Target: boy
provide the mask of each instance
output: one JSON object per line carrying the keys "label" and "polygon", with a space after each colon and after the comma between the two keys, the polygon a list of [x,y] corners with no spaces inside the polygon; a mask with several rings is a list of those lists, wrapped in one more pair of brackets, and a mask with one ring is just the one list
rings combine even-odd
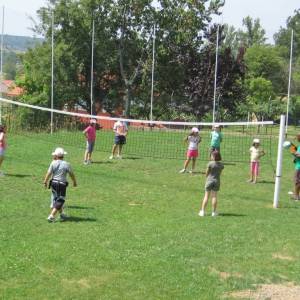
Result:
{"label": "boy", "polygon": [[[300,145],[298,146],[297,147],[297,151],[294,153],[293,154],[295,158],[294,160],[295,166],[294,184],[294,200],[298,201],[300,200],[299,196],[300,190]],[[297,134],[296,138],[299,143],[300,141],[300,134]]]}
{"label": "boy", "polygon": [[117,158],[121,159],[122,158],[121,154],[123,145],[126,144],[126,137],[128,133],[128,128],[125,122],[120,120],[114,124],[113,130],[115,134],[115,139],[114,144],[112,149],[112,153],[109,159],[113,159],[115,157],[115,153],[117,149],[118,151]]}
{"label": "boy", "polygon": [[51,187],[52,192],[51,199],[52,203],[51,208],[51,212],[48,218],[48,222],[55,222],[55,215],[59,212],[62,220],[67,217],[63,214],[63,208],[65,200],[67,186],[68,186],[67,178],[67,174],[69,174],[73,182],[73,186],[76,187],[77,185],[76,179],[71,167],[69,163],[63,160],[66,153],[63,148],[56,148],[52,155],[54,156],[54,160],[51,163],[47,172],[45,176],[44,183],[45,188],[47,188],[49,179],[52,177],[51,182],[50,180],[49,188]]}
{"label": "boy", "polygon": [[86,149],[84,157],[84,164],[86,165],[91,163],[91,158],[95,143],[96,137],[96,120],[91,118],[89,126],[83,131],[87,141],[86,144]]}

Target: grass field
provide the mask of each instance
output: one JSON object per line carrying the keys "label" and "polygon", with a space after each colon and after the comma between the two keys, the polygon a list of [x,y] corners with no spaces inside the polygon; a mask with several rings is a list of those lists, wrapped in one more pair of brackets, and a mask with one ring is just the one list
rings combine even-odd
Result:
{"label": "grass field", "polygon": [[199,161],[196,175],[178,174],[184,161],[131,157],[116,161],[107,161],[107,153],[96,152],[94,156],[95,163],[89,166],[83,166],[81,149],[66,145],[67,158],[72,164],[78,179],[78,188],[69,188],[66,213],[70,216],[66,222],[47,223],[49,208],[50,191],[43,188],[42,181],[51,159],[51,153],[56,145],[29,137],[9,136],[9,147],[3,169],[8,175],[0,179],[0,207],[1,211],[0,228],[0,299],[210,299],[233,298],[232,292],[255,288],[257,284],[271,284],[275,285],[291,283],[300,286],[300,265],[299,212],[300,204],[289,200],[287,193],[292,187],[293,166],[290,155],[285,153],[280,204],[280,210],[272,209],[274,173],[268,158],[263,162],[260,183],[256,185],[246,183],[248,176],[248,163],[226,164],[222,180],[219,205],[220,216],[216,218],[209,217],[201,218],[197,215],[203,195],[205,161]]}

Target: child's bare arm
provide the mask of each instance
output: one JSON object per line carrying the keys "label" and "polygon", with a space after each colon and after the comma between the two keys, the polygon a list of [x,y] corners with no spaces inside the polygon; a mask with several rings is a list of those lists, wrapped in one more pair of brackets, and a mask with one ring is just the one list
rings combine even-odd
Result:
{"label": "child's bare arm", "polygon": [[73,186],[76,187],[77,185],[77,183],[75,175],[73,172],[70,172],[69,174],[73,182]]}
{"label": "child's bare arm", "polygon": [[210,173],[210,168],[207,168],[205,174],[205,175],[207,178]]}
{"label": "child's bare arm", "polygon": [[51,175],[51,173],[49,172],[47,172],[44,179],[44,186],[47,187],[49,179],[50,179]]}

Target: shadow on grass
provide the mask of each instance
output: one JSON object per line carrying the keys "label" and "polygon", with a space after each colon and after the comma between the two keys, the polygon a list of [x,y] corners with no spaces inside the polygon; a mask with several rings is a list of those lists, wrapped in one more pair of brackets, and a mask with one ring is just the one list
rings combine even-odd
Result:
{"label": "shadow on grass", "polygon": [[67,222],[76,222],[74,223],[83,222],[95,222],[98,220],[94,218],[88,218],[80,217],[71,216],[67,217],[64,221],[64,223]]}
{"label": "shadow on grass", "polygon": [[70,207],[68,204],[67,208],[74,209],[84,210],[95,209],[92,207],[78,206],[74,205],[70,205]]}
{"label": "shadow on grass", "polygon": [[222,161],[223,165],[236,166],[236,163],[228,162],[223,162]]}
{"label": "shadow on grass", "polygon": [[111,161],[93,161],[92,164],[113,164],[113,162]]}
{"label": "shadow on grass", "polygon": [[203,175],[207,174],[203,171],[197,171],[195,172],[194,170],[194,172],[190,174],[195,175],[199,175],[199,174]]}
{"label": "shadow on grass", "polygon": [[143,158],[141,157],[127,156],[129,157],[125,157],[122,159],[127,160],[138,160]]}
{"label": "shadow on grass", "polygon": [[219,213],[219,216],[224,217],[244,217],[247,215],[242,214],[228,213]]}
{"label": "shadow on grass", "polygon": [[263,184],[275,184],[275,182],[274,181],[262,180],[260,181],[258,181],[258,183]]}
{"label": "shadow on grass", "polygon": [[20,178],[33,177],[33,175],[27,174],[13,174],[5,173],[5,176],[10,177]]}

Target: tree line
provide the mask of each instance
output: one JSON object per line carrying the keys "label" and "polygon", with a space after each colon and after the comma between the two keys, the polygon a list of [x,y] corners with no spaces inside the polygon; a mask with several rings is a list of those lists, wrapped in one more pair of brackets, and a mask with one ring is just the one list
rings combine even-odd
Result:
{"label": "tree line", "polygon": [[265,32],[258,19],[244,17],[242,30],[228,25],[218,25],[212,22],[214,16],[219,15],[224,4],[224,0],[205,0],[197,1],[175,0],[158,0],[154,2],[149,0],[58,0],[49,2],[38,10],[39,21],[34,28],[36,34],[44,36],[44,41],[21,56],[22,66],[17,75],[17,83],[25,89],[24,101],[50,107],[51,75],[51,37],[52,31],[51,18],[54,13],[55,58],[54,62],[55,76],[55,108],[61,109],[67,107],[71,109],[80,106],[90,112],[92,33],[92,24],[95,23],[95,30],[93,84],[94,103],[92,110],[96,113],[104,109],[111,113],[122,110],[127,117],[149,119],[150,110],[153,27],[156,26],[156,39],[153,114],[155,119],[211,121],[212,115],[217,30],[219,30],[219,44],[216,103],[217,121],[246,119],[248,112],[255,114],[258,119],[276,119],[280,113],[285,112],[290,46],[291,29],[294,29],[294,49],[291,112],[295,120],[300,115],[300,9],[287,19],[286,27],[281,27],[274,37],[275,45],[268,44]]}

